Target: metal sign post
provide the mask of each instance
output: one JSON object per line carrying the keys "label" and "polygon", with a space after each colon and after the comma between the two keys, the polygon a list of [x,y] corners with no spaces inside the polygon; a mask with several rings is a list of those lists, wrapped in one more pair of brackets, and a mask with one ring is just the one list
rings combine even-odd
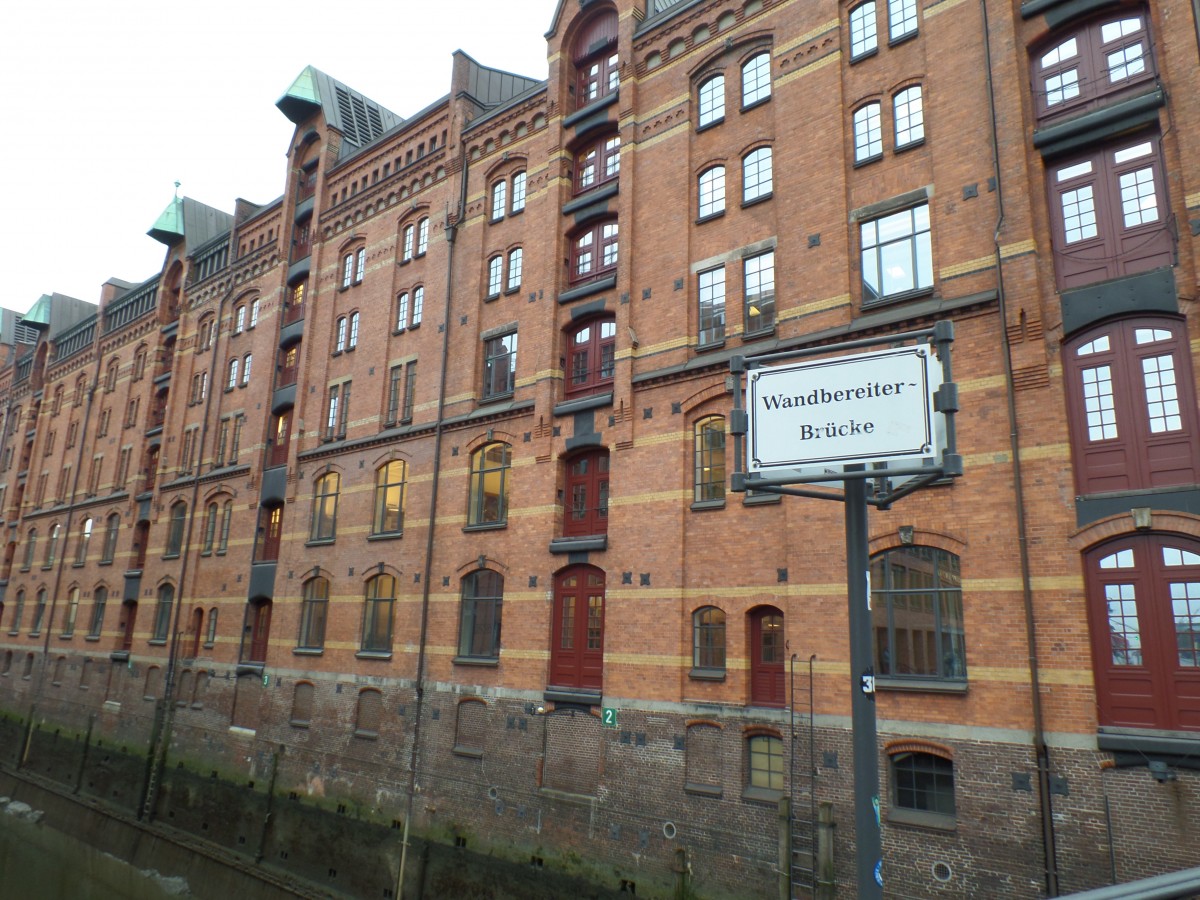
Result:
{"label": "metal sign post", "polygon": [[[954,419],[959,404],[950,364],[953,324],[939,321],[930,329],[754,357],[735,357],[729,365],[738,384],[729,426],[734,439],[733,492],[754,491],[844,501],[850,660],[857,896],[866,900],[881,899],[883,882],[881,814],[869,578],[868,506],[886,509],[896,500],[937,480],[962,475],[962,461],[957,452]],[[840,356],[834,354],[886,344],[888,350]],[[816,357],[820,360],[762,368],[767,363]],[[842,493],[800,486],[837,483]],[[742,407],[741,376],[748,377]]]}

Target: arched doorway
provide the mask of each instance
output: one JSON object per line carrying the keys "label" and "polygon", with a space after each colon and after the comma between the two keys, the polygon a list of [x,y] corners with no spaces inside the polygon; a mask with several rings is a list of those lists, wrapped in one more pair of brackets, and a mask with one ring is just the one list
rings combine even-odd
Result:
{"label": "arched doorway", "polygon": [[599,691],[602,687],[605,578],[603,570],[587,565],[576,565],[563,570],[555,577],[554,604],[552,628],[550,683],[557,686]]}
{"label": "arched doorway", "polygon": [[783,613],[775,607],[763,606],[752,609],[749,614],[750,666],[750,697],[752,705],[782,707],[786,702],[786,683],[785,664],[786,654]]}

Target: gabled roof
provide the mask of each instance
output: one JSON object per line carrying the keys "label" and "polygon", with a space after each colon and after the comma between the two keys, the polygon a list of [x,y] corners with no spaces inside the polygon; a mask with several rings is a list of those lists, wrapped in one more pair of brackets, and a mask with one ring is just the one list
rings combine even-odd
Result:
{"label": "gabled roof", "polygon": [[160,215],[147,234],[156,240],[168,246],[173,246],[181,239],[185,241],[185,252],[190,252],[215,236],[230,229],[234,223],[232,215],[189,198],[176,196]]}
{"label": "gabled roof", "polygon": [[275,105],[290,121],[298,125],[310,118],[317,110],[321,111],[326,122],[345,136],[341,157],[365,146],[393,128],[403,123],[404,119],[313,67],[307,66]]}

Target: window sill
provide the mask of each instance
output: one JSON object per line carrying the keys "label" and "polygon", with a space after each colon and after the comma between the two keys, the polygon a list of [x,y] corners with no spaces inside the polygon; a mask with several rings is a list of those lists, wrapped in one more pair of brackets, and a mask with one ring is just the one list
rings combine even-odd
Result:
{"label": "window sill", "polygon": [[164,561],[169,560],[173,560],[181,558],[179,553],[168,553],[170,554],[165,554],[161,557]]}
{"label": "window sill", "polygon": [[961,694],[965,695],[968,691],[968,684],[966,680],[958,681],[931,679],[906,678],[891,676],[876,676],[876,688],[880,690],[902,692],[920,692],[954,694]]}
{"label": "window sill", "polygon": [[483,667],[498,667],[499,661],[499,657],[481,657],[455,656],[452,660],[452,664],[457,665]]}
{"label": "window sill", "polygon": [[399,261],[396,265],[401,267],[407,265],[413,261],[413,257],[408,257]]}
{"label": "window sill", "polygon": [[509,287],[505,289],[504,294],[506,296],[512,295],[520,292],[522,286],[518,285],[514,287]]}
{"label": "window sill", "polygon": [[310,726],[310,722],[301,720],[290,720],[289,723],[290,727],[308,729]]}
{"label": "window sill", "polygon": [[694,223],[696,225],[700,225],[722,218],[725,214],[725,209],[705,215],[699,216]]}
{"label": "window sill", "polygon": [[463,527],[463,532],[469,532],[486,531],[502,529],[507,527],[507,520],[499,522],[491,523],[481,523],[469,524]]}
{"label": "window sill", "polygon": [[153,639],[148,639],[147,643],[152,646],[164,646],[167,644],[167,640],[164,638],[151,638]]}
{"label": "window sill", "polygon": [[850,64],[853,65],[878,55],[878,47],[876,46],[857,55],[857,56],[850,56]]}
{"label": "window sill", "polygon": [[356,658],[366,660],[382,660],[384,661],[391,660],[393,655],[391,651],[361,650],[355,653]]}
{"label": "window sill", "polygon": [[[321,539],[313,539],[305,542],[305,546],[308,547],[325,546],[334,544],[336,540],[335,538],[323,538]],[[273,560],[261,560],[267,562],[277,562],[277,559]]]}
{"label": "window sill", "polygon": [[932,295],[934,291],[933,287],[928,287],[896,294],[883,296],[869,301],[864,299],[862,306],[863,311],[873,310],[878,308],[926,297]]}
{"label": "window sill", "polygon": [[690,509],[694,511],[698,511],[716,509],[724,509],[726,504],[724,499],[695,501],[690,505]]}
{"label": "window sill", "polygon": [[579,108],[574,112],[563,118],[562,127],[567,128],[597,112],[616,103],[619,97],[619,88],[594,100],[585,106]]}
{"label": "window sill", "polygon": [[685,793],[696,796],[718,799],[723,798],[723,788],[719,786],[700,784],[685,782],[684,789]]}
{"label": "window sill", "polygon": [[609,390],[603,393],[566,400],[554,406],[552,413],[556,417],[569,415],[588,410],[612,405],[614,396],[613,391]]}
{"label": "window sill", "polygon": [[514,391],[506,391],[508,392],[499,393],[485,396],[481,398],[480,405],[485,406],[511,400],[514,395]]}
{"label": "window sill", "polygon": [[894,38],[889,36],[888,45],[889,48],[894,47],[911,40],[915,39],[919,34],[919,28],[914,28],[913,30]]}
{"label": "window sill", "polygon": [[909,142],[902,145],[896,145],[894,152],[898,154],[922,146],[925,142],[925,138],[924,137]]}
{"label": "window sill", "polygon": [[719,117],[698,125],[696,127],[696,133],[700,133],[714,128],[724,123],[725,119],[724,115]]}
{"label": "window sill", "polygon": [[740,111],[742,114],[760,107],[770,102],[773,96],[772,94],[768,94],[768,95],[752,102],[741,106]]}
{"label": "window sill", "polygon": [[956,830],[956,817],[951,815],[920,810],[893,807],[888,810],[887,817],[887,823],[920,827],[943,832],[952,832]]}
{"label": "window sill", "polygon": [[742,501],[744,506],[751,506],[780,503],[782,499],[782,494],[756,493],[753,494],[748,491],[744,496]]}
{"label": "window sill", "polygon": [[499,299],[499,297],[502,295],[498,292],[494,293],[489,293],[483,298],[485,303],[492,302]]}
{"label": "window sill", "polygon": [[360,730],[356,729],[354,733],[354,737],[366,740],[378,740],[378,733],[373,731]]}
{"label": "window sill", "polygon": [[747,344],[768,338],[775,334],[775,328],[773,324],[770,327],[762,328],[752,331],[743,331],[740,337],[743,344]]}
{"label": "window sill", "polygon": [[726,670],[722,668],[721,669],[708,667],[694,667],[689,672],[689,679],[700,681],[723,682],[726,680]]}
{"label": "window sill", "polygon": [[572,199],[563,205],[561,211],[563,215],[568,215],[619,194],[619,177],[614,175],[592,184],[584,188],[577,190]]}
{"label": "window sill", "polygon": [[100,635],[86,635],[84,640],[90,642],[96,642],[100,641],[101,637]]}
{"label": "window sill", "polygon": [[324,648],[317,648],[295,647],[292,651],[294,655],[305,656],[321,656],[324,652]]}
{"label": "window sill", "polygon": [[773,199],[773,191],[769,191],[748,200],[744,199],[741,203],[741,208],[745,209]]}
{"label": "window sill", "polygon": [[562,537],[553,539],[549,546],[549,552],[553,554],[563,554],[579,552],[602,551],[607,550],[607,536],[602,534],[597,536]]}
{"label": "window sill", "polygon": [[772,789],[756,787],[745,787],[741,796],[744,801],[767,804],[775,806],[784,795],[782,791]]}
{"label": "window sill", "polygon": [[396,532],[391,532],[368,535],[366,539],[368,542],[381,541],[397,540],[403,537],[403,531],[398,531]]}
{"label": "window sill", "polygon": [[63,633],[58,636],[60,640],[70,640],[74,638],[74,632],[69,633]]}
{"label": "window sill", "polygon": [[488,224],[490,225],[494,225],[504,221],[504,215],[502,214],[499,216],[495,216],[489,219]]}
{"label": "window sill", "polygon": [[725,338],[704,343],[697,343],[695,348],[697,352],[704,352],[722,349],[725,345]]}
{"label": "window sill", "polygon": [[460,757],[474,759],[483,759],[483,750],[477,748],[455,745],[452,749],[453,754]]}

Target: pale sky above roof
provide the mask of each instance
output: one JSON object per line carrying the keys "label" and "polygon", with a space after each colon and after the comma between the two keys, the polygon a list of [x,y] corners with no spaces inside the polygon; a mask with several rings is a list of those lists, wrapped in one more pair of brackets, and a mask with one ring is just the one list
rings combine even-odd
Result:
{"label": "pale sky above roof", "polygon": [[159,272],[167,248],[146,235],[181,183],[180,194],[232,213],[236,197],[265,204],[284,192],[285,154],[294,127],[274,105],[305,67],[310,64],[406,119],[448,92],[453,50],[461,49],[484,65],[543,80],[547,73],[545,38],[557,1],[442,0],[432,4],[370,0],[342,7],[306,0],[283,3],[225,0],[188,3],[136,0],[104,5],[82,0],[39,0],[33,3],[8,3],[0,14],[0,79],[8,86],[7,125],[0,152],[5,178],[5,214],[0,221],[0,306],[25,311],[44,293],[58,292],[97,303],[101,285],[112,276],[137,284]]}

